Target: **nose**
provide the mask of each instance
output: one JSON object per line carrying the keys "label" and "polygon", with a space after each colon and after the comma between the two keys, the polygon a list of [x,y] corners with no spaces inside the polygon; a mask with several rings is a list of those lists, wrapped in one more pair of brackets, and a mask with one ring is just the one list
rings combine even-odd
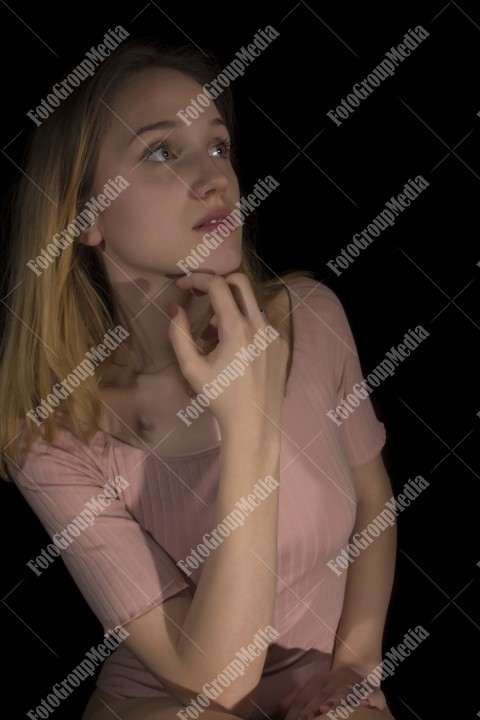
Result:
{"label": "nose", "polygon": [[196,197],[202,199],[213,193],[224,194],[228,188],[229,180],[227,173],[227,168],[222,167],[222,163],[226,166],[227,164],[224,160],[200,154],[193,160],[193,169],[189,185],[191,193]]}

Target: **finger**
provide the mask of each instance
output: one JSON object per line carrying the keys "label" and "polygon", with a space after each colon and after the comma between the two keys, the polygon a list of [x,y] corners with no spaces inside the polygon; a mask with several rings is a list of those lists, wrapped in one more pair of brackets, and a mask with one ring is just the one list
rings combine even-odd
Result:
{"label": "finger", "polygon": [[332,697],[325,701],[319,704],[319,710],[323,713],[327,713],[332,710],[336,711],[338,707],[345,708],[351,708],[352,710],[357,707],[360,706],[370,707],[367,702],[364,706],[365,701],[361,701],[354,694],[355,702],[349,702],[348,695],[339,695]]}
{"label": "finger", "polygon": [[[315,713],[319,708],[317,703],[311,701],[307,704],[301,704],[291,707],[291,720],[313,720]],[[289,714],[284,720],[290,720]]]}
{"label": "finger", "polygon": [[384,694],[381,690],[377,688],[373,692],[369,694],[365,701],[367,707],[378,708],[376,709],[383,710],[386,706],[386,698]]}
{"label": "finger", "polygon": [[304,708],[304,703],[293,703],[290,708],[288,712],[285,717],[284,720],[297,720]]}
{"label": "finger", "polygon": [[226,330],[236,325],[241,316],[239,308],[234,298],[226,280],[222,276],[218,276],[205,273],[193,273],[189,276],[179,278],[175,281],[180,289],[194,289],[203,291],[208,293],[210,302],[213,310],[218,319],[219,339]]}
{"label": "finger", "polygon": [[283,698],[282,699],[278,704],[279,709],[286,711],[290,706],[294,700],[298,693],[298,690],[295,690]]}
{"label": "finger", "polygon": [[198,363],[203,357],[193,339],[191,333],[190,326],[186,312],[181,306],[176,305],[174,310],[175,314],[170,323],[168,330],[168,335],[183,374],[185,375],[184,369],[190,367],[198,367]]}
{"label": "finger", "polygon": [[309,713],[313,716],[320,708],[320,704],[324,697],[328,697],[330,693],[326,694],[325,686],[327,685],[329,677],[329,673],[318,673],[308,681],[306,685],[297,692],[295,697],[290,705],[289,713],[284,720],[296,720],[305,713]]}
{"label": "finger", "polygon": [[245,273],[230,273],[224,276],[217,276],[204,273],[192,273],[192,275],[183,277],[176,280],[178,286],[183,289],[192,288],[209,292],[212,305],[216,315],[221,312],[227,301],[227,309],[235,310],[248,319],[257,323],[263,318],[259,310],[257,301],[249,280]]}
{"label": "finger", "polygon": [[323,717],[323,715],[328,715],[328,713],[335,709],[329,706],[321,705],[319,707],[319,711]]}
{"label": "finger", "polygon": [[284,720],[297,720],[304,717],[304,715],[309,718],[313,718],[314,714],[319,708],[319,700],[315,697],[309,700],[308,702],[299,698],[292,704]]}
{"label": "finger", "polygon": [[324,713],[328,712],[336,708],[341,705],[344,697],[343,695],[336,694],[332,694],[329,692],[321,698],[319,698],[319,710]]}
{"label": "finger", "polygon": [[322,701],[322,697],[319,695],[315,695],[305,704],[302,711],[300,716],[301,720],[310,720],[310,718],[314,718],[321,710]]}
{"label": "finger", "polygon": [[301,713],[301,715],[297,716],[296,720],[313,720],[315,716],[315,712],[310,709],[311,710],[304,708]]}
{"label": "finger", "polygon": [[264,319],[259,309],[258,303],[249,279],[245,273],[230,273],[225,277],[237,304],[241,311],[249,320],[258,324],[259,319]]}

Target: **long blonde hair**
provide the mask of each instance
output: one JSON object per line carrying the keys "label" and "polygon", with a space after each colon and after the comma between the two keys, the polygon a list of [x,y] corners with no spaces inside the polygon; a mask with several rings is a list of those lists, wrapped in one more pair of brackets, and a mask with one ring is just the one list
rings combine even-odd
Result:
{"label": "long blonde hair", "polygon": [[[15,441],[22,429],[26,429],[27,447],[38,430],[35,421],[27,414],[52,392],[52,388],[76,368],[91,348],[100,344],[107,331],[115,326],[115,313],[102,267],[94,252],[81,243],[74,242],[66,246],[39,276],[27,268],[27,263],[38,257],[54,236],[74,221],[84,200],[90,197],[99,147],[109,119],[105,104],[98,98],[108,101],[128,76],[150,67],[169,67],[179,70],[203,85],[220,72],[217,63],[191,46],[161,49],[150,43],[136,40],[123,42],[97,70],[94,76],[88,79],[57,107],[51,116],[36,129],[30,144],[25,174],[21,176],[15,189],[7,268],[4,331],[0,354],[0,406],[2,410],[0,441],[3,452],[0,468],[0,478],[9,479],[7,460],[15,464],[18,458]],[[65,396],[60,407],[70,418],[75,434],[85,443],[97,432],[101,414],[99,388],[110,361],[111,356],[80,384],[73,394]],[[283,288],[286,281],[309,273],[290,273],[282,278],[265,279],[253,248],[253,238],[244,238],[240,270],[249,277],[259,305],[266,305]],[[227,89],[216,99],[216,105],[231,134],[235,131],[231,92]],[[42,430],[47,443],[53,441],[58,420],[54,411],[42,421]],[[285,332],[290,344],[289,372],[292,360],[293,330],[291,319],[283,328],[280,317],[270,316],[271,322]],[[212,346],[200,340],[200,335],[212,314],[196,332],[195,341],[207,353]]]}

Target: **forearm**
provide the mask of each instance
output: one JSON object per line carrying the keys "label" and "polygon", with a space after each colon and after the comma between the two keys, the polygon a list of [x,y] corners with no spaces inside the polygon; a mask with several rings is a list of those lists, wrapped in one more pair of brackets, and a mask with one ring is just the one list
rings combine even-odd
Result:
{"label": "forearm", "polygon": [[[343,663],[354,665],[366,672],[380,663],[382,656],[382,636],[393,584],[396,546],[396,526],[389,526],[378,535],[369,546],[362,550],[357,558],[349,565],[343,610],[338,628],[334,655],[333,668]],[[375,517],[385,509],[385,504],[392,496],[389,482],[384,482],[383,488],[359,503],[355,525],[352,535],[366,529]]]}
{"label": "forearm", "polygon": [[[191,668],[190,678],[200,686],[214,679],[236,657],[236,652],[250,645],[259,629],[263,630],[272,622],[277,576],[278,486],[246,517],[244,525],[236,528],[213,550],[205,561],[197,588],[182,628],[177,648],[186,668]],[[236,508],[237,501],[249,495],[260,478],[271,476],[279,482],[280,437],[268,430],[268,437],[263,433],[242,433],[241,428],[235,435],[222,438],[222,458],[214,528]],[[256,686],[260,678],[267,649],[258,653],[256,659],[245,667],[245,674],[237,678],[218,700],[223,706],[230,708]]]}

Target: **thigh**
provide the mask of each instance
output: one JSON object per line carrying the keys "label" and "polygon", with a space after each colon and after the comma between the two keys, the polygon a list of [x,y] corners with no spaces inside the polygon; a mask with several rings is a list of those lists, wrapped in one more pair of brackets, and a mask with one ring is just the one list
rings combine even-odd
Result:
{"label": "thigh", "polygon": [[[176,720],[176,712],[184,708],[177,700],[165,698],[142,698],[127,700],[118,700],[96,688],[83,714],[82,720],[120,720]],[[236,715],[206,709],[201,716],[202,720],[238,720]]]}
{"label": "thigh", "polygon": [[[381,711],[377,709],[373,709],[361,707],[360,706],[347,715],[348,719],[357,720],[395,720],[388,707]],[[333,720],[340,720],[345,715],[335,714],[333,710],[331,715],[327,714],[318,717]]]}

